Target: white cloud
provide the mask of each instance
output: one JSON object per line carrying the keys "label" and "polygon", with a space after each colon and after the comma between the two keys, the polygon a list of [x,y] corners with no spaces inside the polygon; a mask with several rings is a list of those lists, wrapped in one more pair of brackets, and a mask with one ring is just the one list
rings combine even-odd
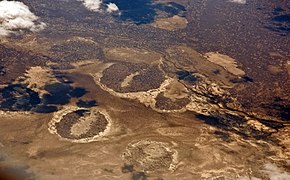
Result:
{"label": "white cloud", "polygon": [[230,0],[230,2],[241,4],[246,4],[246,0]]}
{"label": "white cloud", "polygon": [[7,36],[13,33],[17,32],[17,30],[25,29],[34,32],[39,31],[44,29],[45,25],[45,23],[41,22],[37,22],[38,18],[37,16],[32,13],[29,9],[29,7],[24,4],[24,3],[16,1],[11,1],[3,0],[5,1],[0,1],[0,36]]}
{"label": "white cloud", "polygon": [[110,13],[117,11],[119,11],[119,10],[118,6],[114,3],[111,3],[103,5],[103,1],[101,0],[77,0],[81,2],[82,2],[85,7],[89,10],[95,12],[101,12],[103,8],[107,6],[107,7],[106,11]]}
{"label": "white cloud", "polygon": [[284,170],[278,168],[275,164],[267,163],[266,165],[265,163],[264,169],[261,171],[269,175],[270,180],[289,180],[290,178],[290,174],[285,171],[282,171]]}
{"label": "white cloud", "polygon": [[110,3],[108,4],[107,5],[107,12],[111,13],[116,11],[120,11],[119,10],[118,6],[114,3]]}
{"label": "white cloud", "polygon": [[100,11],[101,3],[102,5],[102,0],[78,0],[83,3],[85,7],[91,11],[97,12]]}

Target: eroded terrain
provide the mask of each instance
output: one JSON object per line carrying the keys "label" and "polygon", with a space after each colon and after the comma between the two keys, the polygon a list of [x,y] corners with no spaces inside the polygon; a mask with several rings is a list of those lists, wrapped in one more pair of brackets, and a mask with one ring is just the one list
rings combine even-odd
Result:
{"label": "eroded terrain", "polygon": [[[207,22],[209,28],[213,24],[212,20],[196,23],[197,19],[221,13],[220,8],[208,14],[206,7],[212,10],[211,1],[199,1],[193,6],[193,1],[174,2],[162,0],[145,4],[143,11],[134,17],[134,8],[139,8],[140,4],[128,6],[122,1],[104,1],[104,3],[114,3],[120,8],[121,14],[104,12],[91,12],[85,9],[80,2],[68,4],[64,1],[53,3],[49,1],[23,1],[41,17],[49,26],[41,32],[28,32],[1,38],[0,45],[0,138],[0,174],[5,174],[14,179],[186,179],[290,179],[290,142],[289,105],[289,55],[284,46],[276,51],[266,55],[258,48],[235,53],[231,50],[226,51],[228,36],[221,42],[213,41],[212,36],[200,38],[207,28],[201,33],[193,28],[201,29]],[[218,1],[216,6],[243,6],[235,3]],[[267,60],[260,63],[252,53],[254,50]],[[244,46],[244,41],[237,38],[230,39],[234,43],[241,43],[241,50]],[[60,7],[68,6],[64,12],[55,12]],[[78,15],[72,15],[70,9],[79,10]],[[279,42],[280,37],[276,34],[270,37]],[[255,7],[260,5],[253,2],[248,6]],[[219,27],[214,27],[211,31],[220,31]],[[267,62],[268,58],[279,63]],[[191,42],[195,36],[199,42]],[[211,47],[219,43],[220,48]],[[213,44],[206,46],[211,39]],[[264,79],[259,73],[266,74]],[[267,82],[276,79],[275,83]],[[248,62],[245,57],[252,58]],[[247,53],[243,57],[240,53]]]}

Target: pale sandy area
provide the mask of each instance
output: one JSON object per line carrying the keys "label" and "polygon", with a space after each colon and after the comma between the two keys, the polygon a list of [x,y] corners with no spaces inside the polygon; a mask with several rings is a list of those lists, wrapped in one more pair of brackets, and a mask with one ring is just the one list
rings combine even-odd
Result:
{"label": "pale sandy area", "polygon": [[172,31],[179,29],[185,28],[187,26],[188,22],[186,18],[175,15],[175,16],[168,18],[162,18],[158,19],[151,25],[154,26],[154,27],[167,30]]}
{"label": "pale sandy area", "polygon": [[219,52],[208,52],[210,53],[206,53],[205,56],[210,62],[214,63],[223,67],[229,72],[235,75],[240,76],[241,76],[245,75],[245,73],[242,69],[238,68],[238,66],[236,60],[226,55],[218,53]]}

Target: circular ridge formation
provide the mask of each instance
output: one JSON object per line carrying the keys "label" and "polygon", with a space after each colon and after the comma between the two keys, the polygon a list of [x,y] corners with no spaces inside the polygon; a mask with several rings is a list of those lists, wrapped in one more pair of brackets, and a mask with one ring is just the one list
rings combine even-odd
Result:
{"label": "circular ridge formation", "polygon": [[111,120],[108,114],[104,110],[97,108],[81,108],[73,106],[68,106],[55,113],[53,119],[49,123],[49,131],[53,134],[57,134],[61,139],[73,142],[82,143],[97,141],[102,137],[106,135],[110,130],[111,124]]}
{"label": "circular ridge formation", "polygon": [[127,147],[126,152],[124,152],[123,157],[125,159],[131,164],[135,167],[143,171],[148,171],[169,170],[173,170],[176,168],[177,162],[177,158],[178,154],[176,150],[172,149],[171,145],[168,143],[156,141],[146,140],[141,140],[137,142],[129,144]]}

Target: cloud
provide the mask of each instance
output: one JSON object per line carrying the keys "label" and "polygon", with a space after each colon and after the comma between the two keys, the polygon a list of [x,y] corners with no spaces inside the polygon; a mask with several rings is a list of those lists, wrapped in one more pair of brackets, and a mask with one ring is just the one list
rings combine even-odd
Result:
{"label": "cloud", "polygon": [[102,5],[102,0],[80,0],[78,1],[82,2],[85,7],[91,11],[97,12],[100,11],[101,3]]}
{"label": "cloud", "polygon": [[21,2],[15,1],[11,1],[3,0],[5,1],[0,1],[0,36],[8,36],[13,33],[15,33],[19,30],[24,30],[22,29],[33,31],[31,32],[36,32],[44,29],[46,25],[42,22],[38,22],[39,18],[30,11],[28,6]]}
{"label": "cloud", "polygon": [[282,171],[284,170],[278,168],[275,164],[267,163],[266,165],[265,163],[264,169],[261,171],[269,175],[270,180],[283,180],[290,179],[290,174],[285,171]]}
{"label": "cloud", "polygon": [[119,10],[118,6],[114,3],[104,4],[106,5],[104,5],[102,0],[78,0],[78,1],[82,2],[85,7],[89,10],[95,12],[101,12],[102,10],[102,8],[107,7],[106,11],[110,13],[117,11],[119,11]]}
{"label": "cloud", "polygon": [[113,3],[109,3],[108,5],[107,3],[107,12],[111,13],[117,11],[119,11],[119,9],[117,5]]}
{"label": "cloud", "polygon": [[230,0],[230,2],[241,4],[246,4],[246,0]]}

